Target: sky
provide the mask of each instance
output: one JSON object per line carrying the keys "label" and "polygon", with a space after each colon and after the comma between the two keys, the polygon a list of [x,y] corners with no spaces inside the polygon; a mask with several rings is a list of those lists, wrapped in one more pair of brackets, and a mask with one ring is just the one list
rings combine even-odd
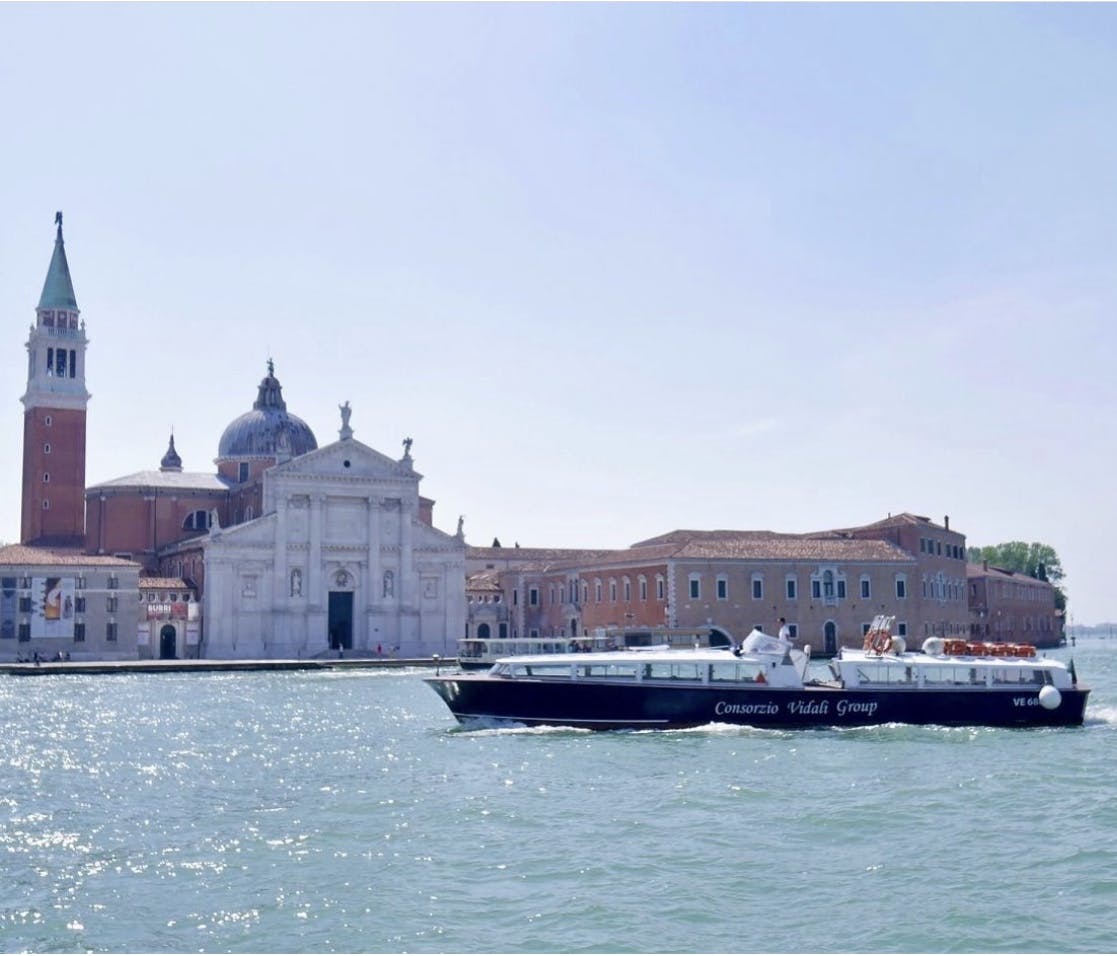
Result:
{"label": "sky", "polygon": [[338,405],[349,400],[356,439],[397,458],[407,436],[438,526],[452,532],[461,514],[469,544],[617,548],[678,528],[807,531],[864,524],[905,510],[949,523],[973,545],[1040,540],[1060,554],[1073,624],[1114,620],[1114,363],[1117,305],[1117,7],[1109,4],[297,4],[0,4],[0,411],[0,540],[18,541],[27,335],[53,248],[55,210],[62,210],[69,264],[88,336],[88,485],[158,466],[172,431],[186,471],[213,471],[221,431],[250,407],[271,357],[290,411],[310,424],[321,446],[337,439]]}

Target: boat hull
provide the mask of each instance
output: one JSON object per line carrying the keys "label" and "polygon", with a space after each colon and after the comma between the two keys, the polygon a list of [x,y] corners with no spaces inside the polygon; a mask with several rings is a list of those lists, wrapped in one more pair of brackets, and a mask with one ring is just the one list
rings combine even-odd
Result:
{"label": "boat hull", "polygon": [[498,678],[486,675],[459,674],[425,678],[459,721],[498,720],[533,726],[545,725],[595,729],[671,729],[723,723],[778,729],[872,725],[894,723],[957,726],[1046,727],[1082,725],[1089,690],[1085,688],[1062,689],[1059,705],[1051,710],[1041,705],[1037,690],[988,688],[842,689],[824,685],[799,688],[676,686],[649,683],[577,682]]}

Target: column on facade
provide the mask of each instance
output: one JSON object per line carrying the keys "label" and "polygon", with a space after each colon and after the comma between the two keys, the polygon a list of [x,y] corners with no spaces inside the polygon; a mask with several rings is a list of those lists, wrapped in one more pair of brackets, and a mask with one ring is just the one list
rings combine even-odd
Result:
{"label": "column on facade", "polygon": [[320,607],[324,599],[322,588],[322,515],[324,496],[311,494],[310,499],[309,544],[309,552],[307,572],[309,604]]}
{"label": "column on facade", "polygon": [[288,507],[289,503],[287,495],[281,492],[276,497],[276,512],[275,535],[273,550],[274,554],[274,572],[275,586],[278,590],[281,605],[289,606],[294,602],[288,578]]}
{"label": "column on facade", "polygon": [[365,589],[367,605],[370,609],[381,601],[383,592],[381,553],[381,499],[377,496],[369,496],[367,500],[368,508],[367,522],[368,560],[366,566],[366,585]]}
{"label": "column on facade", "polygon": [[402,605],[407,608],[413,608],[417,606],[417,576],[415,572],[413,552],[413,520],[412,513],[407,503],[401,500],[400,511],[400,576]]}

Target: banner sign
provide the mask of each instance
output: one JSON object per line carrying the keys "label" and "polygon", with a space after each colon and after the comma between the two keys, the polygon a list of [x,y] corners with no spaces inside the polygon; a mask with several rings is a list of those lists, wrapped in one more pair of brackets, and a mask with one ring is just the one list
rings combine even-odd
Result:
{"label": "banner sign", "polygon": [[34,577],[32,581],[31,637],[36,638],[73,638],[75,579],[58,577]]}

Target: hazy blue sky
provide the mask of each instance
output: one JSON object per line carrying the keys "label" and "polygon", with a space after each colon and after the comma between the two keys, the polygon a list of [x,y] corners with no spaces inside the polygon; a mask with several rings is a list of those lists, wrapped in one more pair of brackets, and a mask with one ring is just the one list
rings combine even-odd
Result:
{"label": "hazy blue sky", "polygon": [[1117,618],[1112,589],[1117,518],[1113,504],[1114,321],[1117,316],[1117,8],[1112,5],[125,5],[0,4],[0,397],[7,412],[0,452],[0,539],[18,539],[25,343],[52,250],[54,210],[64,210],[67,253],[89,338],[89,484],[159,465],[172,425],[186,470],[211,471],[222,429],[250,406],[271,355],[290,410],[308,421],[322,445],[336,438],[339,402],[350,400],[357,439],[394,456],[407,435],[438,525],[452,531],[460,513],[471,544],[617,547],[679,527],[804,531],[866,523],[902,510],[950,520],[974,544],[1040,539],[1062,555],[1074,622]]}

